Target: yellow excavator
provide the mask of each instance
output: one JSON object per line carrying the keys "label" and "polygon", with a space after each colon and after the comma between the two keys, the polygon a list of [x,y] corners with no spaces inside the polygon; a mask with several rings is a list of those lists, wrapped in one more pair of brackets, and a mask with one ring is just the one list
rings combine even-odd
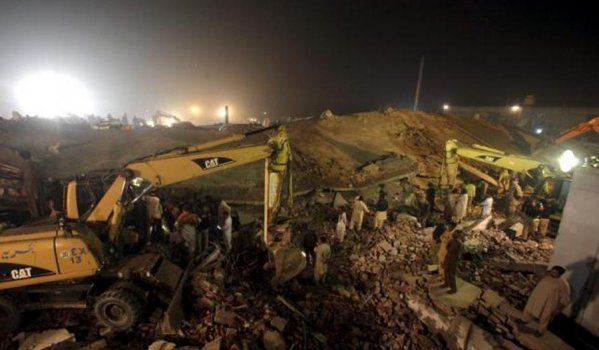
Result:
{"label": "yellow excavator", "polygon": [[187,147],[179,148],[130,162],[112,176],[110,184],[97,202],[84,180],[71,180],[64,188],[64,216],[57,222],[25,226],[0,232],[0,333],[12,331],[18,327],[22,310],[57,308],[92,308],[99,323],[116,331],[127,330],[137,323],[148,305],[165,304],[166,310],[160,327],[163,334],[176,334],[183,318],[181,296],[188,269],[184,270],[159,253],[126,252],[122,246],[123,239],[129,232],[124,223],[134,217],[133,207],[144,195],[153,189],[218,172],[261,160],[265,160],[264,215],[264,240],[268,242],[268,228],[281,204],[281,192],[287,175],[291,152],[285,127],[281,127],[267,144],[234,147],[226,150],[223,146],[240,141],[252,134],[265,129]]}

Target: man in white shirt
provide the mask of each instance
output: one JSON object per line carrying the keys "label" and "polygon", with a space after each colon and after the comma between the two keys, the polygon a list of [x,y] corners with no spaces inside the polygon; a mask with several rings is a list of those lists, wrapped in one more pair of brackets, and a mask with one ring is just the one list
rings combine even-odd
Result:
{"label": "man in white shirt", "polygon": [[492,193],[493,192],[489,191],[486,197],[481,203],[482,210],[481,214],[481,218],[485,218],[491,215],[493,207],[493,202],[494,202]]}
{"label": "man in white shirt", "polygon": [[232,247],[232,218],[229,212],[225,210],[223,213],[224,219],[222,230],[223,232],[224,240],[227,251],[230,251]]}

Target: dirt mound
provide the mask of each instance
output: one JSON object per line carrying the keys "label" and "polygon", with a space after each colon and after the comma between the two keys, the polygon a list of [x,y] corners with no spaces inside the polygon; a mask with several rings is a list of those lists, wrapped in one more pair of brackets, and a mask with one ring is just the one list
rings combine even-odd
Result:
{"label": "dirt mound", "polygon": [[[367,112],[348,115],[337,115],[333,118],[301,120],[288,124],[289,135],[294,154],[294,179],[298,190],[320,187],[338,187],[351,188],[366,186],[400,174],[415,173],[426,179],[438,176],[444,142],[451,137],[466,143],[480,143],[514,153],[522,153],[519,146],[524,138],[533,144],[539,140],[529,137],[515,137],[515,131],[483,121],[388,108],[383,111]],[[64,178],[100,169],[116,168],[134,159],[175,147],[207,141],[250,130],[248,125],[243,125],[185,128],[142,128],[131,130],[95,130],[85,123],[76,124],[35,119],[24,119],[17,122],[5,122],[0,128],[2,135],[2,143],[13,148],[29,150],[38,164],[43,177]],[[197,188],[216,187],[232,194],[261,198],[257,191],[254,197],[252,189],[260,188],[262,164],[256,164],[189,182],[182,186]],[[248,138],[249,143],[265,143],[266,135]]]}

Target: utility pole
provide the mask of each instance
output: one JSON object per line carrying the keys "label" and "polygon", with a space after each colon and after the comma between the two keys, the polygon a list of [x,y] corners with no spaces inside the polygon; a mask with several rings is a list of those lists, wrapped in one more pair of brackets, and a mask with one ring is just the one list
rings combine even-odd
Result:
{"label": "utility pole", "polygon": [[421,56],[419,71],[417,84],[415,93],[415,97],[413,109],[415,111],[417,110],[418,106],[422,81],[424,63],[425,59],[424,55]]}
{"label": "utility pole", "polygon": [[225,124],[229,124],[229,109],[228,105],[225,105]]}

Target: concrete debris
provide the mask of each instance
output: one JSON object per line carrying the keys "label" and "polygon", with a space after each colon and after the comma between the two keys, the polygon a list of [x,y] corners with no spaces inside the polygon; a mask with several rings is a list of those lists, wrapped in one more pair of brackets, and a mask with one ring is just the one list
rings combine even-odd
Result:
{"label": "concrete debris", "polygon": [[168,342],[163,340],[159,340],[152,343],[152,344],[148,346],[148,350],[173,350],[176,348],[176,344],[171,342]]}
{"label": "concrete debris", "polygon": [[279,332],[275,331],[267,330],[269,331],[264,332],[262,340],[263,341],[263,345],[266,350],[285,350],[286,348],[285,340],[284,339]]}
{"label": "concrete debris", "polygon": [[26,335],[18,350],[40,350],[49,349],[59,344],[66,343],[75,343],[75,338],[74,334],[70,333],[67,329],[63,328],[64,329],[52,329],[37,333],[33,333]]}
{"label": "concrete debris", "polygon": [[80,348],[78,349],[81,350],[99,350],[106,349],[108,346],[107,340],[105,339],[102,339],[95,341]]}
{"label": "concrete debris", "polygon": [[275,316],[270,322],[271,326],[272,326],[278,330],[278,331],[283,332],[288,322],[289,321],[279,316]]}
{"label": "concrete debris", "polygon": [[202,350],[220,350],[222,341],[222,338],[220,337],[217,338],[204,345],[201,349]]}

